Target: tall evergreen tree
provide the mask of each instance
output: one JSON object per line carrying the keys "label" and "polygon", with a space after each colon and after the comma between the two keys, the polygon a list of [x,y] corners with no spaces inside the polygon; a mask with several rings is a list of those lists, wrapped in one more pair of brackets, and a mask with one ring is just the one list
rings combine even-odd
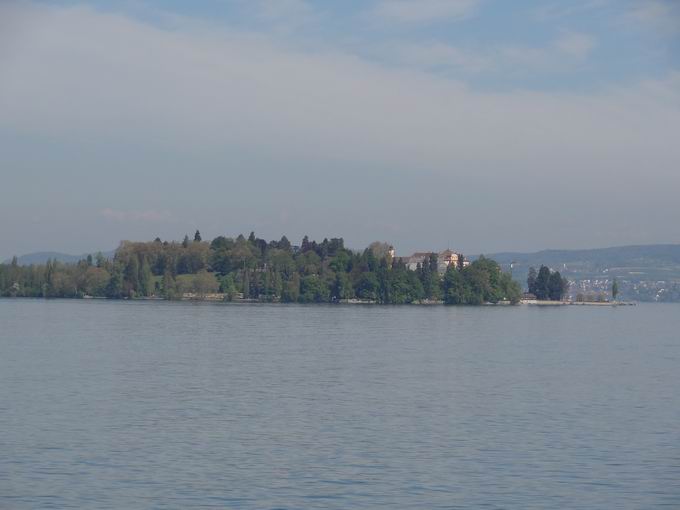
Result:
{"label": "tall evergreen tree", "polygon": [[530,266],[527,279],[528,291],[530,293],[535,295],[536,293],[536,287],[537,273],[535,268]]}
{"label": "tall evergreen tree", "polygon": [[284,236],[283,235],[278,243],[278,248],[285,251],[290,251],[291,247],[291,243],[285,235]]}
{"label": "tall evergreen tree", "polygon": [[172,300],[173,299],[178,299],[179,295],[176,282],[171,272],[169,270],[164,273],[162,280],[161,291],[166,299]]}
{"label": "tall evergreen tree", "polygon": [[132,254],[126,266],[125,273],[125,284],[126,284],[128,293],[137,292],[139,289],[139,273],[140,269],[139,260],[136,254]]}
{"label": "tall evergreen tree", "polygon": [[46,263],[44,288],[43,295],[45,297],[50,297],[54,295],[54,285],[53,281],[54,269],[54,264],[49,258]]}
{"label": "tall evergreen tree", "polygon": [[550,300],[555,301],[560,301],[563,297],[566,291],[563,279],[558,271],[551,273],[549,278],[548,285],[548,296]]}
{"label": "tall evergreen tree", "polygon": [[616,278],[614,278],[612,285],[612,298],[615,302],[616,301],[617,297],[619,293],[619,287],[618,282]]}
{"label": "tall evergreen tree", "polygon": [[124,281],[122,268],[119,264],[115,264],[113,268],[111,276],[105,292],[107,297],[112,298],[119,298],[123,297],[124,289]]}
{"label": "tall evergreen tree", "polygon": [[144,296],[150,296],[153,292],[153,277],[150,266],[146,257],[142,256],[142,263],[139,272],[139,293]]}
{"label": "tall evergreen tree", "polygon": [[465,266],[465,258],[463,254],[459,253],[458,256],[457,261],[457,265],[459,270],[463,270]]}
{"label": "tall evergreen tree", "polygon": [[534,293],[539,300],[548,300],[550,292],[549,289],[549,283],[551,274],[550,269],[546,266],[542,265],[540,268],[536,279]]}
{"label": "tall evergreen tree", "polygon": [[300,251],[304,253],[310,250],[311,248],[311,244],[307,235],[306,234],[303,238]]}

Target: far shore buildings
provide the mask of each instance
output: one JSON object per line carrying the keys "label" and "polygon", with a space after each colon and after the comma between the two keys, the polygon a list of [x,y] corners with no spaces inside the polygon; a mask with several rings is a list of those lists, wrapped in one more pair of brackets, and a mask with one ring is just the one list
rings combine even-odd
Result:
{"label": "far shore buildings", "polygon": [[405,264],[407,269],[414,271],[429,261],[431,255],[437,255],[437,269],[440,274],[445,273],[448,267],[453,264],[456,267],[466,267],[471,263],[461,254],[448,249],[439,253],[431,252],[417,252],[410,256],[406,257],[400,257],[400,261]]}

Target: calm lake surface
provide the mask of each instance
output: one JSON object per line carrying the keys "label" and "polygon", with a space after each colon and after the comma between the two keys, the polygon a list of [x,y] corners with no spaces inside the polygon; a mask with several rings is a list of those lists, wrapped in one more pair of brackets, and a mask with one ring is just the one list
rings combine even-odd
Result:
{"label": "calm lake surface", "polygon": [[444,508],[531,509],[538,508],[619,509],[680,508],[680,306],[508,308],[234,305],[199,303],[13,300],[0,300],[0,508],[210,508],[295,509]]}

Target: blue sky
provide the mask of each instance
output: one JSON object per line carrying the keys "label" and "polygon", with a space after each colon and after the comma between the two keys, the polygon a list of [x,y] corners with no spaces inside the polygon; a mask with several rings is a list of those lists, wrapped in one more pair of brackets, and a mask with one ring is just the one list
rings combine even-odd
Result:
{"label": "blue sky", "polygon": [[669,0],[589,0],[571,1],[439,0],[309,1],[299,0],[201,0],[197,1],[3,2],[0,9],[0,151],[4,198],[0,205],[0,258],[36,250],[79,252],[112,248],[122,239],[180,238],[199,227],[206,237],[254,230],[263,237],[342,236],[357,249],[377,239],[393,242],[399,252],[450,247],[469,253],[658,242],[680,242],[677,231],[680,154],[676,138],[680,128],[680,3]]}
{"label": "blue sky", "polygon": [[[512,88],[559,90],[590,89],[628,80],[665,76],[672,67],[678,66],[680,3],[669,0],[576,0],[572,1],[518,0],[392,0],[380,1],[230,0],[195,0],[191,2],[171,0],[167,1],[93,1],[86,4],[103,12],[120,13],[166,29],[176,29],[189,20],[211,23],[218,30],[263,34],[291,47],[317,52],[340,51],[391,66],[407,65],[448,77],[462,79],[472,86],[487,90],[506,90]],[[44,2],[49,5],[78,6],[82,1]]]}

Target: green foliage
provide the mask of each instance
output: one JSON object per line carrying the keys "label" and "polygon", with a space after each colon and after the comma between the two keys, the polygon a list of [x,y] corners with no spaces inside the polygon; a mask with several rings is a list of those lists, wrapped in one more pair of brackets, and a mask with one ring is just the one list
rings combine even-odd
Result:
{"label": "green foliage", "polygon": [[177,299],[181,296],[175,279],[170,271],[166,271],[162,278],[161,289],[162,294],[165,298],[169,300],[173,300]]}
{"label": "green foliage", "polygon": [[612,298],[615,302],[619,293],[619,287],[617,279],[616,278],[613,280],[612,287]]}
{"label": "green foliage", "polygon": [[290,303],[298,301],[300,294],[300,277],[298,273],[294,273],[288,281],[284,285],[282,296],[282,301]]}
{"label": "green foliage", "polygon": [[250,298],[250,271],[246,269],[242,273],[242,286],[241,288],[243,296],[246,299]]}
{"label": "green foliage", "polygon": [[550,275],[551,273],[549,268],[545,266],[541,266],[538,273],[536,278],[535,285],[534,293],[539,300],[545,300],[549,299],[549,289]]}
{"label": "green foliage", "polygon": [[563,281],[561,276],[559,272],[553,272],[550,276],[548,284],[548,292],[550,300],[557,301],[561,300],[564,293],[563,286]]}
{"label": "green foliage", "polygon": [[456,305],[467,304],[470,300],[468,287],[464,279],[461,271],[451,267],[446,270],[443,287],[444,295],[444,303],[451,305]]}
{"label": "green foliage", "polygon": [[122,242],[111,261],[99,254],[74,264],[63,264],[50,261],[40,266],[19,266],[16,260],[9,264],[0,264],[0,296],[69,297],[97,296],[113,298],[135,298],[155,296],[171,299],[186,297],[203,297],[219,292],[229,301],[241,297],[266,301],[313,303],[339,302],[353,299],[386,304],[398,304],[445,301],[450,304],[477,304],[507,300],[515,302],[519,299],[519,290],[507,275],[503,274],[495,262],[482,258],[466,268],[451,267],[443,279],[438,270],[437,255],[430,255],[416,271],[409,270],[399,258],[394,258],[391,246],[385,243],[374,243],[361,253],[345,249],[343,238],[324,239],[319,243],[305,236],[299,248],[292,245],[286,237],[268,242],[251,232],[247,238],[241,235],[235,238],[220,236],[205,243],[197,230],[192,242],[187,235],[181,243],[164,241],[158,238],[151,242]]}
{"label": "green foliage", "polygon": [[136,254],[132,254],[126,265],[124,273],[124,291],[129,297],[133,297],[136,290],[138,290],[140,286],[139,277],[139,270],[140,270],[138,258]]}
{"label": "green foliage", "polygon": [[105,291],[105,296],[111,298],[120,298],[124,297],[124,287],[123,270],[120,264],[115,264],[110,279]]}
{"label": "green foliage", "polygon": [[377,300],[380,290],[380,284],[376,275],[374,272],[364,272],[361,276],[356,287],[356,293],[358,298],[366,300]]}
{"label": "green foliage", "polygon": [[195,275],[191,275],[191,281],[187,290],[197,297],[201,298],[208,294],[215,294],[219,289],[219,284],[214,274],[215,273],[210,273],[205,270],[202,270]]}
{"label": "green foliage", "polygon": [[220,285],[219,290],[225,295],[224,299],[227,301],[232,301],[236,295],[237,291],[233,276],[232,274],[227,274],[220,279]]}
{"label": "green foliage", "polygon": [[300,293],[298,301],[302,303],[317,303],[328,302],[330,297],[330,291],[325,281],[321,279],[318,275],[310,275],[302,278],[300,284]]}
{"label": "green foliage", "polygon": [[557,271],[553,272],[546,266],[542,265],[537,273],[534,267],[530,267],[527,282],[529,292],[535,295],[538,300],[548,300],[561,301],[568,291],[569,287],[568,281]]}
{"label": "green foliage", "polygon": [[423,290],[424,298],[430,300],[436,301],[442,299],[442,280],[438,272],[438,262],[436,254],[430,254],[429,258],[425,260],[422,266],[417,269],[417,273]]}
{"label": "green foliage", "polygon": [[501,301],[507,301],[513,304],[518,303],[521,296],[521,290],[518,284],[507,274],[502,272],[496,261],[481,257],[469,266],[461,270],[450,266],[446,271],[443,284],[444,300],[445,304],[458,305],[464,304],[477,305],[485,303],[497,303]]}
{"label": "green foliage", "polygon": [[354,293],[349,275],[344,272],[337,272],[336,274],[334,283],[331,292],[332,292],[331,296],[333,301],[338,301],[343,300],[350,299],[354,297]]}
{"label": "green foliage", "polygon": [[398,268],[386,273],[387,277],[387,282],[389,286],[388,298],[383,302],[388,302],[394,304],[402,304],[411,303],[422,300],[425,296],[425,292],[423,286],[415,272],[408,271],[404,268]]}
{"label": "green foliage", "polygon": [[530,267],[529,269],[527,278],[528,292],[535,295],[536,293],[536,289],[537,273],[535,268],[534,267]]}
{"label": "green foliage", "polygon": [[144,296],[148,296],[152,295],[154,290],[153,283],[153,276],[151,271],[150,266],[146,258],[144,257],[139,273],[139,287],[138,291],[140,295]]}
{"label": "green foliage", "polygon": [[500,282],[502,290],[503,290],[504,298],[514,305],[519,303],[522,296],[522,291],[519,284],[513,280],[510,274],[506,273],[502,273]]}

